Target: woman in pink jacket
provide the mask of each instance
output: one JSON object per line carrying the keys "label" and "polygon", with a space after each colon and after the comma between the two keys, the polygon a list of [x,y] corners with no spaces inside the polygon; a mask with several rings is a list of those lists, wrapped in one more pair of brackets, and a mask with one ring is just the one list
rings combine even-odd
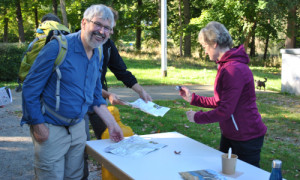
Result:
{"label": "woman in pink jacket", "polygon": [[249,63],[249,58],[245,51],[243,45],[231,49],[232,39],[228,31],[223,24],[216,22],[210,22],[205,28],[201,29],[198,38],[200,43],[212,61],[215,61],[218,66],[218,69],[214,85],[214,97],[205,97],[191,93],[189,89],[183,86],[179,94],[188,102],[192,105],[207,108],[213,108],[213,110],[205,112],[199,111],[189,111],[186,113],[189,121],[201,124],[214,123],[218,121],[221,131],[220,151],[226,153],[231,146],[233,154],[237,154],[239,159],[249,163],[255,166],[259,167],[260,155],[261,149],[263,145],[264,136],[268,128],[263,123],[257,107],[253,75],[247,64]]}

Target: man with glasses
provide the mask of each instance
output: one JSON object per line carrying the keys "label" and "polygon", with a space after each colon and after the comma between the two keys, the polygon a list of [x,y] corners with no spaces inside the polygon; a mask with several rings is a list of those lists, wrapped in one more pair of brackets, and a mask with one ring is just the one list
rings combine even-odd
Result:
{"label": "man with glasses", "polygon": [[[108,39],[103,46],[103,53],[104,57],[103,62],[101,79],[102,89],[102,95],[104,98],[109,100],[112,105],[119,104],[124,105],[117,95],[108,91],[106,79],[105,77],[107,72],[108,67],[118,80],[122,81],[125,86],[132,89],[145,101],[152,101],[151,97],[138,83],[135,77],[131,72],[127,70],[127,68],[116,47],[114,43],[111,39]],[[86,124],[87,140],[90,140],[89,127],[89,121],[91,124],[94,132],[97,139],[101,139],[103,133],[107,127],[103,119],[94,112],[88,112],[88,116],[85,116]],[[89,174],[88,167],[88,163],[87,161],[88,157],[85,153],[85,159],[84,176],[82,180],[88,179]],[[104,27],[104,31],[109,32],[109,37],[113,34],[113,28],[103,26],[103,24],[96,22],[90,21],[100,27]],[[111,6],[110,8],[114,16],[114,27],[116,26],[116,22],[118,19],[118,12],[114,10]]]}
{"label": "man with glasses", "polygon": [[[84,151],[86,139],[85,126],[83,118],[90,106],[93,107],[94,112],[102,118],[107,126],[112,140],[117,142],[123,139],[123,132],[107,109],[106,102],[102,95],[102,88],[100,79],[101,75],[100,70],[103,64],[99,60],[100,55],[98,47],[103,45],[107,40],[114,24],[114,20],[112,12],[107,6],[101,5],[93,5],[84,12],[84,16],[81,22],[81,31],[66,36],[68,46],[68,50],[65,60],[60,66],[61,75],[62,75],[60,86],[60,107],[58,111],[55,111],[55,105],[56,99],[55,95],[57,78],[55,73],[53,73],[54,62],[59,50],[58,41],[54,40],[50,42],[41,50],[24,83],[23,90],[23,116],[21,121],[21,125],[26,123],[30,126],[32,139],[34,144],[35,156],[34,166],[36,179],[45,179],[49,180],[66,179],[80,179],[83,177],[84,157]],[[54,111],[42,111],[44,103],[46,105]]]}
{"label": "man with glasses", "polygon": [[[103,46],[104,61],[103,62],[101,79],[102,89],[102,94],[104,98],[109,100],[112,105],[117,105],[115,104],[124,105],[124,104],[115,93],[108,92],[107,82],[105,77],[107,72],[108,67],[120,82],[121,80],[125,86],[135,91],[145,102],[152,101],[151,96],[138,84],[137,80],[133,74],[128,70],[114,43],[111,39],[108,39],[106,43]],[[89,119],[97,139],[101,139],[102,133],[106,130],[106,126],[102,119],[94,113],[89,113]],[[114,20],[115,22],[113,27],[116,27],[116,22],[118,19],[118,12],[111,8],[114,15]],[[111,36],[113,33],[113,28],[109,31]]]}

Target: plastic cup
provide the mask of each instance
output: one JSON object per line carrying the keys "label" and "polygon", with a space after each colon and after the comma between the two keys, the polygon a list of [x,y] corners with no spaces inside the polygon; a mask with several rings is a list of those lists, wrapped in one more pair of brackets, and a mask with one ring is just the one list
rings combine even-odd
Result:
{"label": "plastic cup", "polygon": [[228,158],[228,154],[227,153],[222,155],[222,173],[226,174],[231,175],[235,173],[236,165],[236,163],[238,156],[234,154],[231,154],[231,158]]}

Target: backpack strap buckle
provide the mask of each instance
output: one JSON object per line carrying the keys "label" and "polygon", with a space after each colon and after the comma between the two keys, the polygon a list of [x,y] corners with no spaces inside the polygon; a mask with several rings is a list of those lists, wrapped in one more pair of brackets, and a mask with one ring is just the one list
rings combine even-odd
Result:
{"label": "backpack strap buckle", "polygon": [[45,100],[41,99],[42,109],[43,114],[47,113],[46,112],[52,115],[58,119],[67,123],[70,125],[71,125],[75,124],[81,120],[81,118],[68,118],[64,117],[56,112],[57,111],[52,110],[44,101]]}

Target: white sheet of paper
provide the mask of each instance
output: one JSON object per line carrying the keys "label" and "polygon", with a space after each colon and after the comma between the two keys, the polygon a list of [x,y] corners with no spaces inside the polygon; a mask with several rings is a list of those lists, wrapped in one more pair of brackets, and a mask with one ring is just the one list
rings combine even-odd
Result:
{"label": "white sheet of paper", "polygon": [[1,87],[0,90],[0,104],[1,106],[4,105],[8,104],[12,102],[12,96],[11,91],[10,89],[5,87]]}
{"label": "white sheet of paper", "polygon": [[147,102],[147,103],[142,99],[140,98],[135,101],[130,103],[133,107],[137,108],[147,113],[155,116],[159,116],[163,117],[170,109],[171,108],[160,106],[150,101]]}

